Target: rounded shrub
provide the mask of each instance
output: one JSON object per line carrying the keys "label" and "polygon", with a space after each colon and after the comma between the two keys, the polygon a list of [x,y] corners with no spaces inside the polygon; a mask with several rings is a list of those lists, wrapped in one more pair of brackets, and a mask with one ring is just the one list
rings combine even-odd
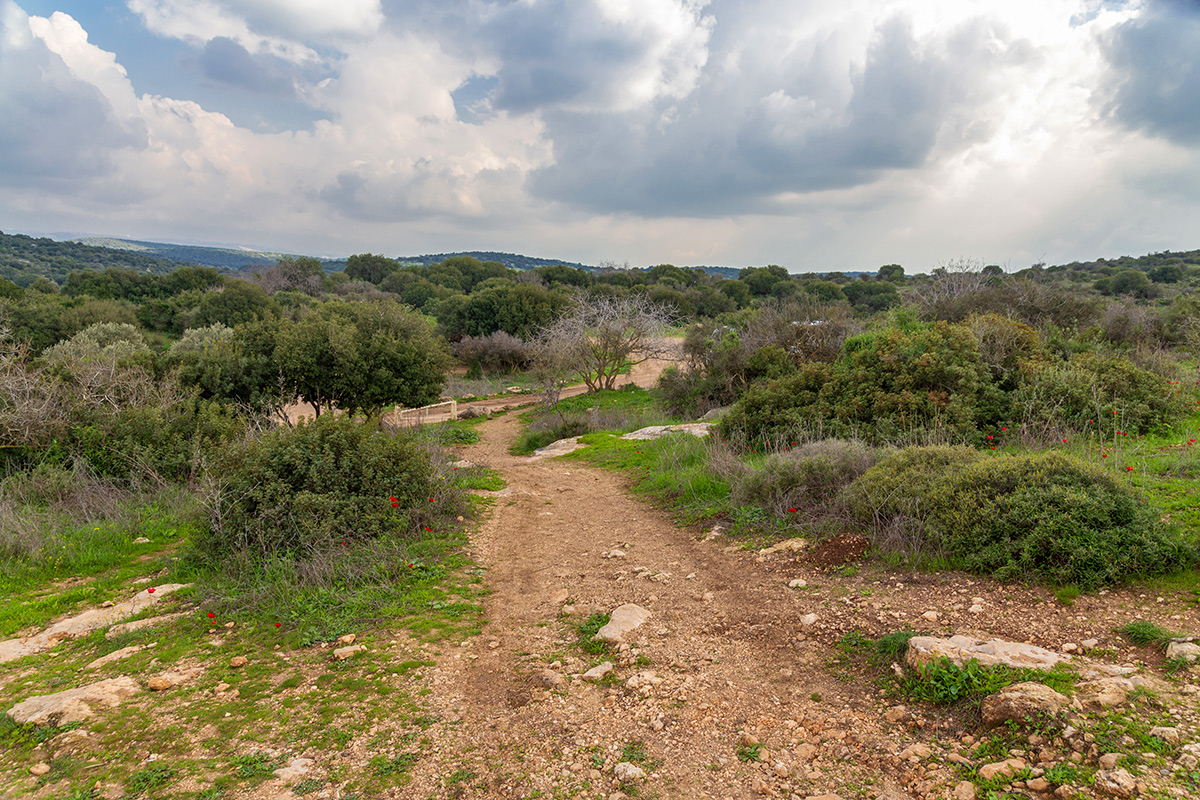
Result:
{"label": "rounded shrub", "polygon": [[1195,550],[1159,522],[1156,514],[1144,505],[1129,486],[1110,473],[1074,457],[1055,451],[1041,454],[983,460],[948,476],[941,496],[934,498],[933,526],[945,544],[952,561],[968,571],[992,575],[999,579],[1030,579],[1091,589],[1136,577],[1173,571],[1195,561]]}
{"label": "rounded shrub", "polygon": [[346,416],[327,415],[293,428],[280,427],[230,449],[214,467],[217,482],[209,501],[209,526],[195,541],[200,554],[218,563],[246,559],[259,562],[280,554],[302,558],[366,540],[410,535],[440,514],[457,512],[455,499],[435,490],[446,486],[438,480],[430,452],[409,435],[383,429],[376,418],[360,422]]}
{"label": "rounded shrub", "polygon": [[1076,458],[1058,452],[989,458],[964,448],[910,448],[882,460],[849,488],[844,497],[859,519],[875,533],[877,546],[945,558],[951,566],[1003,580],[1021,579],[1094,588],[1142,576],[1170,572],[1196,562],[1196,550],[1158,520],[1156,514],[1142,503],[1132,489],[1112,474]]}

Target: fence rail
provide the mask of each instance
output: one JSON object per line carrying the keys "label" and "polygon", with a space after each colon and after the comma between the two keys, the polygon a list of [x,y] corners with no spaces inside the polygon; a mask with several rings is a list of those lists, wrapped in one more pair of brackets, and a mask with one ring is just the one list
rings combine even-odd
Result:
{"label": "fence rail", "polygon": [[458,419],[457,401],[452,400],[413,409],[398,409],[388,416],[388,422],[399,427],[414,427],[421,426],[430,421],[441,421]]}

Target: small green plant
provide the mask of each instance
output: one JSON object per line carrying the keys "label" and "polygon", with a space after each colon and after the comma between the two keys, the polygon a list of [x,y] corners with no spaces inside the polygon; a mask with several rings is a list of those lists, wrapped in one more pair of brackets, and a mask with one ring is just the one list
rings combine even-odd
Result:
{"label": "small green plant", "polygon": [[875,641],[874,645],[873,660],[877,665],[886,665],[894,662],[901,661],[907,650],[910,639],[917,635],[917,632],[905,630],[884,635]]}
{"label": "small green plant", "polygon": [[761,761],[760,752],[761,748],[761,744],[754,744],[756,745],[742,746],[737,749],[736,754],[738,759],[743,762],[757,762]]}
{"label": "small green plant", "polygon": [[644,742],[637,740],[627,743],[624,747],[621,754],[621,760],[627,762],[637,764],[649,762],[651,760]]}
{"label": "small green plant", "polygon": [[175,773],[173,769],[163,764],[155,764],[134,774],[125,784],[125,798],[135,798],[151,790],[160,788],[166,785]]}
{"label": "small green plant", "polygon": [[1079,766],[1069,762],[1063,762],[1046,769],[1042,777],[1055,786],[1067,785],[1079,782],[1083,773]]}
{"label": "small green plant", "polygon": [[595,613],[579,625],[577,632],[578,643],[581,649],[590,654],[599,655],[608,651],[608,643],[594,638],[599,631],[610,619],[609,615],[601,613]]}
{"label": "small green plant", "polygon": [[369,765],[378,776],[406,775],[420,760],[420,754],[413,752],[404,752],[391,757],[377,755],[370,760]]}
{"label": "small green plant", "polygon": [[325,782],[318,779],[313,778],[302,780],[291,789],[294,795],[301,796],[317,791],[325,786]]}
{"label": "small green plant", "polygon": [[1071,585],[1058,588],[1055,593],[1055,597],[1060,604],[1064,606],[1069,607],[1073,605],[1075,600],[1081,593],[1078,587]]}
{"label": "small green plant", "polygon": [[230,762],[236,776],[240,778],[263,778],[273,775],[274,770],[281,768],[284,764],[284,759],[280,757],[273,757],[265,753],[254,753],[234,757]]}

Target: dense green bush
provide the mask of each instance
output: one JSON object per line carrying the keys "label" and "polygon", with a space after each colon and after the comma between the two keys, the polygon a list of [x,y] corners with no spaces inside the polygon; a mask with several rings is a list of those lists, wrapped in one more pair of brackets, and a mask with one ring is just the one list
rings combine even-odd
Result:
{"label": "dense green bush", "polygon": [[437,475],[430,452],[410,435],[384,430],[377,419],[362,421],[328,415],[294,428],[278,428],[230,449],[216,465],[213,474],[218,477],[209,501],[209,526],[195,541],[200,554],[223,565],[245,560],[258,564],[276,555],[306,558],[369,539],[409,537],[443,514],[457,514],[459,501]]}
{"label": "dense green bush", "polygon": [[910,448],[882,460],[847,489],[845,499],[861,521],[875,533],[877,547],[906,550],[908,555],[941,556],[955,567],[1005,580],[1025,579],[1090,588],[1117,583],[1132,577],[1164,573],[1195,563],[1197,553],[1174,532],[1165,528],[1129,487],[1112,474],[1073,457],[1055,452],[990,458],[964,448]]}
{"label": "dense green bush", "polygon": [[877,442],[937,438],[963,438],[976,434],[980,398],[989,381],[974,333],[963,325],[905,323],[847,339],[834,364],[804,363],[796,374],[748,389],[723,423],[723,435],[740,434],[752,439],[770,439],[798,435],[851,436]]}
{"label": "dense green bush", "polygon": [[1187,409],[1187,403],[1166,378],[1137,367],[1122,357],[1081,353],[1072,356],[1068,361],[1055,363],[1033,372],[1020,387],[1017,400],[1023,411],[1024,422],[1035,430],[1044,429],[1053,432],[1058,429],[1087,430],[1091,425],[1116,423],[1118,429],[1131,433],[1142,433],[1166,427],[1178,420]]}

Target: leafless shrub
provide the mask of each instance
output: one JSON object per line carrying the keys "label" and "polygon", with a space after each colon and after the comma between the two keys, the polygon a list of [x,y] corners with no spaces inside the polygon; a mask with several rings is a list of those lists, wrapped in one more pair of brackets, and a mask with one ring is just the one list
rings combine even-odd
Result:
{"label": "leafless shrub", "polygon": [[639,295],[624,297],[593,297],[579,303],[539,332],[537,339],[536,360],[552,379],[561,380],[563,375],[579,374],[590,391],[615,388],[618,376],[625,364],[637,364],[650,359],[669,356],[670,350],[664,337],[672,318],[670,310]]}
{"label": "leafless shrub", "polygon": [[521,339],[506,332],[498,330],[486,336],[466,336],[453,346],[454,354],[459,361],[468,365],[477,364],[484,370],[491,372],[497,371],[508,372],[526,368],[533,359],[534,348]]}
{"label": "leafless shrub", "polygon": [[744,341],[750,353],[766,346],[778,346],[785,350],[797,361],[815,361],[832,362],[840,351],[845,339],[860,332],[862,327],[853,317],[852,311],[846,303],[832,304],[792,300],[786,303],[767,305],[748,323],[744,335]]}
{"label": "leafless shrub", "polygon": [[1131,299],[1127,299],[1122,302],[1107,303],[1101,313],[1100,326],[1106,339],[1115,344],[1139,347],[1161,345],[1164,341],[1164,324],[1161,316],[1156,310],[1138,304]]}
{"label": "leafless shrub", "polygon": [[56,381],[43,364],[33,364],[31,351],[25,343],[11,339],[6,330],[0,329],[0,447],[38,446],[46,444],[66,428],[66,410],[62,393],[57,390]]}

